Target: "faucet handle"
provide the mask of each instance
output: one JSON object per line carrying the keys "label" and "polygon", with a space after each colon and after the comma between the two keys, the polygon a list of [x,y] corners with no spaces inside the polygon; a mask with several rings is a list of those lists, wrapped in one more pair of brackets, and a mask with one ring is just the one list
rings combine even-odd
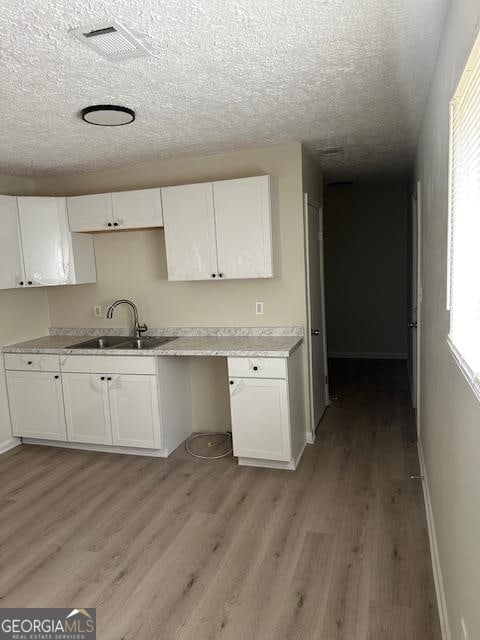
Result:
{"label": "faucet handle", "polygon": [[140,337],[142,333],[147,331],[148,330],[148,326],[145,324],[138,324],[136,328],[136,332],[139,338]]}

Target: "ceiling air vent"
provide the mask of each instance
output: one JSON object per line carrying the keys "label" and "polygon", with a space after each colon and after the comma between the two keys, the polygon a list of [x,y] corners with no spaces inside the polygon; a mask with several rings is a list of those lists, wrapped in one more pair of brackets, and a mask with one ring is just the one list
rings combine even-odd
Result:
{"label": "ceiling air vent", "polygon": [[70,30],[70,34],[83,42],[96,52],[109,60],[116,61],[146,56],[151,54],[144,44],[137,39],[131,32],[115,20],[110,22],[94,26],[82,27]]}

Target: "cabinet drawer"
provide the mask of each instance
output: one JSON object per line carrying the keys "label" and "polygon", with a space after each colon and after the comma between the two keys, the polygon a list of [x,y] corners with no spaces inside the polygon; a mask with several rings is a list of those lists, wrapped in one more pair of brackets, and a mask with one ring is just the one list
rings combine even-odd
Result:
{"label": "cabinet drawer", "polygon": [[286,358],[252,358],[242,357],[240,358],[228,358],[228,369],[230,377],[249,377],[286,379],[287,375]]}
{"label": "cabinet drawer", "polygon": [[21,353],[14,354],[6,353],[4,356],[5,370],[44,371],[60,371],[59,355],[47,354]]}
{"label": "cabinet drawer", "polygon": [[156,375],[156,369],[155,357],[116,356],[106,355],[78,356],[71,355],[60,358],[62,372],[83,373],[100,373],[139,374]]}

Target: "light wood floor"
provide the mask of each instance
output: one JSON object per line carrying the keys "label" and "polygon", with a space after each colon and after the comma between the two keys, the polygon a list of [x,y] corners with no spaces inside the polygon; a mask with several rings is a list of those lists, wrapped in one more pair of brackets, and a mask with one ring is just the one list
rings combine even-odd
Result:
{"label": "light wood floor", "polygon": [[19,447],[0,458],[0,607],[29,606],[97,607],[98,640],[201,640],[214,638],[256,640],[440,640],[421,486],[420,482],[409,478],[419,470],[403,363],[394,362],[358,362],[332,363],[335,400],[322,422],[317,444],[308,448],[296,473],[238,467],[233,460],[198,462],[180,450],[167,460],[28,446]]}

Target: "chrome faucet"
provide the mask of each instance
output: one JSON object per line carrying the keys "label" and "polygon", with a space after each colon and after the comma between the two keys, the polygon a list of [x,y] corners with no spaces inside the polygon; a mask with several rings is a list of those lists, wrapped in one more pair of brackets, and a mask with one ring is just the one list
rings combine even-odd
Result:
{"label": "chrome faucet", "polygon": [[127,299],[121,299],[114,302],[109,308],[106,315],[107,319],[112,319],[114,310],[118,305],[122,304],[126,304],[130,305],[133,311],[134,317],[134,334],[136,338],[141,338],[141,334],[149,329],[146,324],[139,324],[138,315],[138,310],[136,305],[131,301]]}

